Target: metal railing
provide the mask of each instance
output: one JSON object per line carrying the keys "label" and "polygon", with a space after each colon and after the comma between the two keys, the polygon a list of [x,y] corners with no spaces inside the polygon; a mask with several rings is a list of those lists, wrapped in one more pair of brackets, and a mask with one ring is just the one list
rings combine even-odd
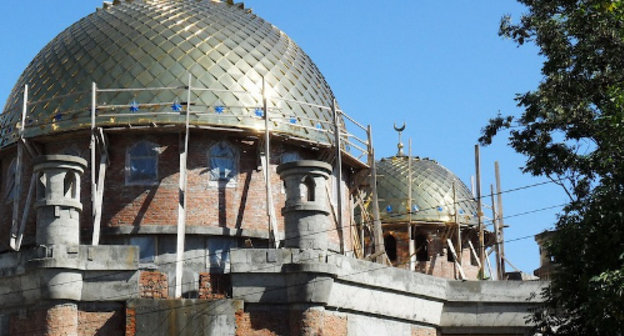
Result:
{"label": "metal railing", "polygon": [[[91,90],[86,90],[34,101],[23,104],[25,111],[7,111],[0,115],[0,124],[4,133],[0,135],[1,147],[18,140],[21,129],[26,139],[44,133],[101,127],[167,124],[184,124],[188,107],[191,127],[211,126],[216,127],[225,127],[258,132],[263,132],[265,127],[262,93],[190,86],[152,87],[144,88],[99,88],[95,84]],[[267,97],[267,110],[271,132],[328,146],[334,146],[336,142],[335,130],[339,129],[341,151],[368,165],[371,149],[369,129],[339,108],[334,107],[337,117],[333,117],[332,107],[296,100],[277,97]],[[229,95],[231,104],[219,103],[220,95]],[[85,106],[84,102],[90,93],[92,106]],[[203,96],[207,93],[212,93],[215,98],[210,101]],[[67,106],[67,99],[77,101],[77,105]],[[36,109],[36,113],[30,113],[31,108]],[[54,108],[50,113],[47,108]],[[66,108],[58,107],[65,104]],[[191,97],[189,103],[187,97]]]}

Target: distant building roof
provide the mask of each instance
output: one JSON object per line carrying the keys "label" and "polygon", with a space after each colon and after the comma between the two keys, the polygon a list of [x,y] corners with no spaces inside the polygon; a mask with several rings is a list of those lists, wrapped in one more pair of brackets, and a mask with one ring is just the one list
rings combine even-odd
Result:
{"label": "distant building roof", "polygon": [[[477,224],[477,208],[476,203],[470,191],[462,181],[448,169],[432,160],[415,157],[411,158],[412,166],[411,170],[412,182],[412,204],[408,202],[409,175],[408,170],[409,160],[407,156],[394,156],[377,161],[378,186],[378,192],[381,220],[385,223],[396,221],[401,222],[408,220],[410,210],[413,221],[437,222],[453,222],[455,213],[454,203],[456,202],[458,221],[463,224]],[[453,185],[455,185],[456,193],[456,198],[453,197]]]}

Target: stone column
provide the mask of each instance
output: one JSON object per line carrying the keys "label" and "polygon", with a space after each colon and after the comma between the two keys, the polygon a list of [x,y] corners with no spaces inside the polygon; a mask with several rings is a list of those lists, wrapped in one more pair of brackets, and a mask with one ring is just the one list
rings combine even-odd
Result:
{"label": "stone column", "polygon": [[326,264],[325,260],[328,247],[328,230],[332,230],[329,214],[329,206],[327,182],[332,170],[332,166],[322,161],[303,160],[285,163],[277,167],[277,171],[285,184],[286,192],[286,202],[282,211],[285,221],[285,247],[302,250],[293,254],[293,263],[284,265],[282,269],[285,275],[287,291],[287,300],[289,304],[289,326],[291,334],[309,336],[321,334],[324,328],[325,307],[333,284],[336,271],[333,266]]}
{"label": "stone column", "polygon": [[80,244],[79,233],[79,219],[82,208],[80,200],[80,178],[87,165],[87,161],[79,157],[67,155],[46,155],[38,157],[35,161],[33,169],[38,178],[36,209],[37,213],[37,226],[36,241],[38,245],[52,246],[57,245],[71,245],[76,246]]}
{"label": "stone column", "polygon": [[309,160],[301,160],[282,164],[277,167],[277,172],[285,183],[286,195],[286,202],[282,210],[285,222],[285,247],[291,248],[323,250],[327,250],[327,232],[330,228],[330,221],[326,185],[332,170],[332,166],[325,162]]}
{"label": "stone column", "polygon": [[37,212],[36,233],[36,243],[43,248],[43,254],[37,259],[30,261],[31,267],[38,268],[41,289],[42,299],[46,301],[45,335],[52,336],[71,336],[78,335],[78,310],[76,302],[81,300],[83,283],[82,272],[78,267],[80,238],[79,233],[79,220],[82,209],[82,205],[80,201],[80,187],[81,177],[87,165],[87,161],[79,157],[67,155],[45,155],[37,158],[34,162],[33,172],[37,177],[37,198],[34,206]]}

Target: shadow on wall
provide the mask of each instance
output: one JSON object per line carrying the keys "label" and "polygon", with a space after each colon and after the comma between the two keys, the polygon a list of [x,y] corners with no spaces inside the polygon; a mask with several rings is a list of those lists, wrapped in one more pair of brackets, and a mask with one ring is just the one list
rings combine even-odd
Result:
{"label": "shadow on wall", "polygon": [[98,307],[97,305],[87,304],[80,304],[79,309],[78,335],[85,335],[103,336],[110,335],[122,335],[126,332],[125,319],[125,313],[123,307],[120,305],[111,306],[110,304],[104,304],[111,307]]}

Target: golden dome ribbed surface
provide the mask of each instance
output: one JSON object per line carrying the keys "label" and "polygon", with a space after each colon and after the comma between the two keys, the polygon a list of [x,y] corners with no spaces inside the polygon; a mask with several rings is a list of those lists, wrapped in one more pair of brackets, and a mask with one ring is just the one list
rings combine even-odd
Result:
{"label": "golden dome ribbed surface", "polygon": [[[409,158],[405,156],[394,156],[377,161],[377,186],[381,219],[384,223],[408,221],[410,211],[412,221],[431,222],[455,222],[455,210],[454,203],[456,203],[458,221],[463,224],[476,224],[477,205],[470,191],[462,181],[452,172],[435,161],[416,157],[411,157],[412,202],[410,206],[409,201]],[[455,199],[453,192],[453,185],[455,185]]]}
{"label": "golden dome ribbed surface", "polygon": [[73,24],[44,47],[23,72],[10,95],[0,118],[0,148],[16,141],[21,112],[24,85],[29,84],[29,102],[25,133],[28,137],[89,128],[91,111],[91,83],[96,82],[98,89],[117,88],[162,88],[158,90],[97,92],[97,126],[182,124],[185,120],[184,112],[188,93],[186,87],[190,73],[192,91],[190,124],[255,129],[262,128],[262,77],[266,84],[269,110],[275,132],[315,141],[330,141],[324,129],[329,129],[333,118],[330,109],[333,95],[321,72],[311,60],[285,33],[240,5],[204,0],[136,0],[125,1],[97,11]]}

